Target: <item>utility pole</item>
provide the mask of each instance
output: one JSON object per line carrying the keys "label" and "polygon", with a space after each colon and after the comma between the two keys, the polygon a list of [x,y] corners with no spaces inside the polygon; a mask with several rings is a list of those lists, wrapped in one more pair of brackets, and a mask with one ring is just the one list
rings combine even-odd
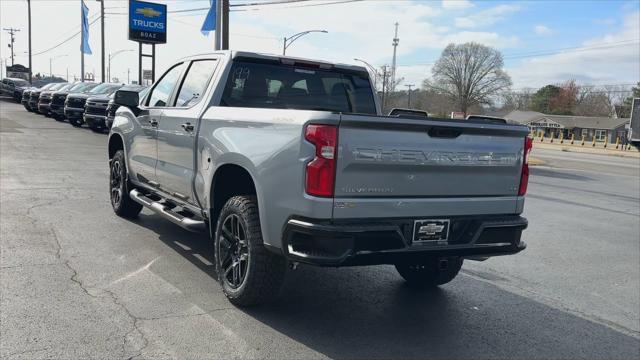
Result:
{"label": "utility pole", "polygon": [[223,1],[217,0],[215,4],[216,8],[216,14],[215,35],[215,50],[222,50],[222,39],[223,39],[222,35],[223,23],[222,25],[223,17]]}
{"label": "utility pole", "polygon": [[221,0],[223,4],[222,7],[223,12],[222,15],[222,50],[229,50],[229,0]]}
{"label": "utility pole", "polygon": [[386,102],[386,98],[387,82],[387,78],[388,74],[387,69],[387,65],[382,66],[383,71],[383,75],[382,92],[381,102],[382,102],[382,111],[383,113],[385,108]]}
{"label": "utility pole", "polygon": [[28,6],[28,41],[29,63],[29,73],[28,75],[29,83],[32,84],[32,57],[31,36],[31,0],[27,0]]}
{"label": "utility pole", "polygon": [[6,31],[11,35],[9,47],[11,48],[11,64],[13,67],[14,63],[14,49],[15,37],[15,33],[20,31],[20,29],[8,28],[4,28],[2,29]]}
{"label": "utility pole", "polygon": [[101,79],[104,84],[105,81],[105,29],[104,6],[104,0],[98,0],[101,4]]}
{"label": "utility pole", "polygon": [[396,73],[396,61],[397,47],[399,43],[398,32],[398,28],[399,24],[397,21],[395,24],[395,34],[392,45],[393,45],[393,56],[392,60],[391,79],[391,87],[390,91],[394,91],[395,89]]}
{"label": "utility pole", "polygon": [[415,86],[414,84],[406,84],[408,85],[404,85],[408,88],[408,108],[411,108],[411,88]]}

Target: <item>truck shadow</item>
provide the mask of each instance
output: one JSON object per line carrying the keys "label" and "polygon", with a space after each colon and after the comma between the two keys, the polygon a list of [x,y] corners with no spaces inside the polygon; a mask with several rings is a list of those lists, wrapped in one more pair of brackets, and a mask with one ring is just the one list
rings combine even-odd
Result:
{"label": "truck shadow", "polygon": [[[449,285],[428,291],[407,287],[391,266],[384,266],[333,269],[302,266],[289,273],[279,300],[271,305],[237,310],[251,317],[227,316],[218,319],[251,347],[295,357],[310,356],[307,349],[300,349],[300,345],[331,358],[444,358],[448,359],[507,358],[635,358],[640,347],[640,340],[602,325],[503,290],[493,284],[462,274]],[[217,278],[214,267],[200,260],[199,255],[213,264],[213,248],[207,236],[188,233],[153,215],[142,214],[139,224],[159,234],[160,240],[211,277],[212,282]],[[266,331],[275,331],[283,335],[287,341],[283,343],[265,343],[265,337],[256,336],[256,325],[252,318],[264,324]],[[206,304],[195,304],[206,309]],[[181,284],[172,284],[180,289]]]}

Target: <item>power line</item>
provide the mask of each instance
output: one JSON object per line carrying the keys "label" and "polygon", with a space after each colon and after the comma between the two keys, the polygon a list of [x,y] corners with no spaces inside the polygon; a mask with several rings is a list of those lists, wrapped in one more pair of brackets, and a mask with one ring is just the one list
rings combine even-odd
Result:
{"label": "power line", "polygon": [[[619,47],[637,43],[640,43],[640,39],[634,39],[608,43],[603,43],[598,45],[584,46],[579,46],[563,48],[540,50],[536,52],[506,54],[502,57],[505,59],[514,59],[561,54],[567,53],[582,52],[602,49]],[[422,65],[435,65],[435,61],[430,62],[418,63],[407,64],[409,63],[397,65],[402,67]]]}
{"label": "power line", "polygon": [[[40,55],[55,49],[62,45],[71,40],[77,36],[81,33],[81,30],[80,30],[67,38],[61,42],[50,48],[43,51],[37,52],[32,55],[33,56]],[[93,25],[96,22],[102,18],[99,16],[93,20],[89,23],[89,26]]]}

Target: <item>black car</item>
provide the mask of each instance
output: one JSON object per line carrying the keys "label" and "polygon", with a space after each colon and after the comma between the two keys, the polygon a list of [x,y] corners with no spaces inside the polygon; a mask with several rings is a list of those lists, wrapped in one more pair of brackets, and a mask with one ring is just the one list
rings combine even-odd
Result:
{"label": "black car", "polygon": [[[111,94],[109,102],[106,110],[105,129],[110,130],[113,123],[115,117],[116,111],[119,107],[119,105],[115,104],[114,99],[114,94]],[[138,91],[139,95],[140,103],[144,101],[145,96],[148,92],[149,88],[144,86],[138,85],[128,85],[122,88],[131,91]]]}
{"label": "black car", "polygon": [[109,95],[116,91],[118,88],[122,87],[122,84],[107,83],[103,83],[88,91],[77,94],[69,94],[65,102],[64,115],[73,126],[80,127],[84,124],[84,113],[86,101],[88,98],[100,95]]}
{"label": "black car", "polygon": [[65,117],[64,111],[65,103],[66,99],[69,94],[73,94],[82,93],[90,90],[99,85],[98,83],[88,82],[77,82],[68,88],[59,90],[53,93],[50,108],[50,110],[56,120],[63,121]]}
{"label": "black car", "polygon": [[34,112],[38,112],[38,108],[39,98],[42,91],[46,91],[62,87],[64,83],[51,83],[40,87],[42,88],[35,89],[29,92],[29,97],[28,106],[30,110]]}
{"label": "black car", "polygon": [[17,102],[21,98],[16,98],[16,91],[21,88],[23,89],[30,86],[29,82],[23,79],[19,78],[3,78],[1,84],[1,91],[2,95],[13,97]]}
{"label": "black car", "polygon": [[31,89],[32,87],[30,84],[26,83],[25,85],[21,86],[17,86],[14,88],[13,95],[14,100],[19,103],[21,102],[24,90]]}
{"label": "black car", "polygon": [[106,121],[107,109],[109,102],[113,95],[113,94],[109,95],[101,95],[95,96],[88,98],[86,102],[85,109],[83,117],[84,122],[88,125],[91,130],[95,132],[101,132],[106,129]]}
{"label": "black car", "polygon": [[60,83],[59,86],[54,86],[47,90],[41,91],[38,101],[38,111],[39,113],[48,117],[50,114],[50,106],[52,99],[52,94],[56,91],[66,89],[72,86],[74,84],[64,83]]}
{"label": "black car", "polygon": [[30,88],[26,88],[22,93],[21,103],[25,108],[28,111],[32,111],[29,106],[28,104],[29,102],[31,90],[32,91],[37,89],[37,87],[28,87]]}

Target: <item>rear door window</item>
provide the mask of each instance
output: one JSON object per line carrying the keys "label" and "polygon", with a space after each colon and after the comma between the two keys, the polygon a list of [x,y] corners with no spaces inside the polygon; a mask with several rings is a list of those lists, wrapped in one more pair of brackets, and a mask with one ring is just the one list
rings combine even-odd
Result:
{"label": "rear door window", "polygon": [[167,71],[154,87],[150,94],[148,103],[146,104],[150,107],[167,107],[173,91],[177,85],[185,66],[185,63],[180,63]]}
{"label": "rear door window", "polygon": [[175,106],[180,107],[186,107],[191,106],[199,102],[202,97],[203,97],[210,80],[216,67],[216,60],[210,59],[212,60],[197,60],[192,62],[184,79],[175,102]]}
{"label": "rear door window", "polygon": [[340,69],[324,69],[274,63],[263,63],[244,60],[235,60],[232,66],[220,106],[313,110],[319,110],[348,113],[376,114],[376,110],[373,92],[368,78],[368,74]]}

